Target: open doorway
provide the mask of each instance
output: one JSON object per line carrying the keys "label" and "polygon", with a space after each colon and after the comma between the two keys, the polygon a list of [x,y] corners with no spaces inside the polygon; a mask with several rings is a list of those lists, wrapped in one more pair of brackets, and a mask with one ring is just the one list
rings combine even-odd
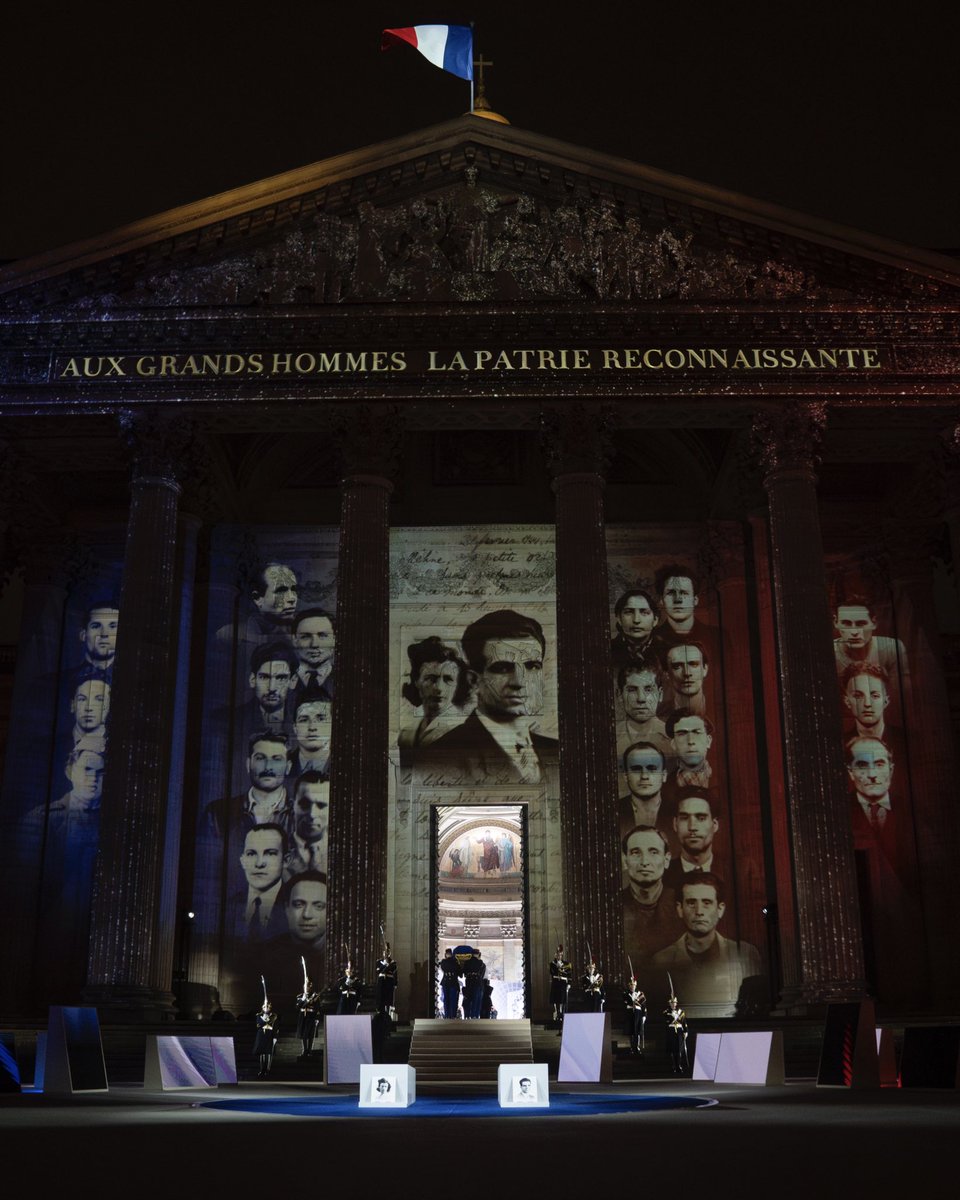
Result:
{"label": "open doorway", "polygon": [[[486,981],[493,985],[492,1005],[499,1019],[520,1019],[528,1014],[526,967],[526,810],[524,805],[436,806],[432,809],[433,835],[433,930],[434,962],[439,961],[446,949],[479,948],[486,967]],[[438,972],[434,993],[435,1016],[443,1015]]]}

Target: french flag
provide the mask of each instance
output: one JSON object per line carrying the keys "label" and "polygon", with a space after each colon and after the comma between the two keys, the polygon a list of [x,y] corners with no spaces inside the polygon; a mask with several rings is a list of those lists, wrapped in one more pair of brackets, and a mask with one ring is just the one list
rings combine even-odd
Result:
{"label": "french flag", "polygon": [[415,48],[434,65],[465,80],[473,80],[473,41],[472,30],[469,26],[453,25],[421,25],[419,26],[384,30],[382,35],[381,50],[386,50],[398,44],[406,43]]}

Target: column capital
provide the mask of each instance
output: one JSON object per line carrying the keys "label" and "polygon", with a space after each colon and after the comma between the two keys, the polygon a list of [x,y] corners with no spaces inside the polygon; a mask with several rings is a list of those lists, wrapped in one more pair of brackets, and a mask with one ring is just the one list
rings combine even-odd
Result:
{"label": "column capital", "polygon": [[390,491],[399,470],[403,427],[401,415],[396,405],[384,404],[359,404],[337,409],[332,416],[331,423],[339,455],[341,472],[344,478],[376,486],[386,486]]}
{"label": "column capital", "polygon": [[133,480],[155,479],[179,491],[181,483],[196,472],[198,457],[195,446],[196,428],[194,422],[185,417],[181,411],[168,412],[157,407],[139,409],[121,409],[117,414],[120,436],[131,462]]}
{"label": "column capital", "polygon": [[612,430],[616,411],[612,404],[597,406],[580,403],[549,406],[541,412],[540,427],[541,448],[549,472],[553,478],[555,491],[560,477],[577,476],[582,483],[592,479],[604,480],[613,456]]}
{"label": "column capital", "polygon": [[782,475],[805,475],[814,480],[828,412],[827,402],[819,400],[791,400],[759,410],[753,417],[751,447],[761,463],[766,488]]}

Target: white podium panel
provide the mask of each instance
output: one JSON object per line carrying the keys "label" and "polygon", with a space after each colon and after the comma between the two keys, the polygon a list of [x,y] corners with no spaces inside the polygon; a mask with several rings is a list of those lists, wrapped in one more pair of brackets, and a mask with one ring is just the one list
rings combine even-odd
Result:
{"label": "white podium panel", "polygon": [[181,1088],[215,1087],[223,1083],[235,1084],[237,1080],[234,1043],[232,1037],[152,1035],[147,1037],[144,1079],[144,1087],[149,1090],[175,1090]]}
{"label": "white podium panel", "polygon": [[612,1056],[610,1046],[609,1013],[569,1013],[564,1016],[558,1082],[612,1082]]}
{"label": "white podium panel", "polygon": [[764,1086],[784,1085],[783,1041],[781,1031],[750,1031],[721,1034],[714,1078],[714,1082],[748,1084]]}
{"label": "white podium panel", "polygon": [[324,1083],[359,1083],[361,1078],[361,1066],[373,1063],[371,1014],[354,1015],[332,1015],[326,1017],[324,1027],[325,1044],[324,1053]]}
{"label": "white podium panel", "polygon": [[414,1068],[406,1064],[378,1064],[362,1063],[360,1067],[359,1108],[404,1108],[413,1105],[416,1099],[416,1073]]}
{"label": "white podium panel", "polygon": [[695,1039],[695,1051],[692,1080],[713,1081],[715,1077],[722,1034],[715,1033],[697,1033]]}
{"label": "white podium panel", "polygon": [[547,1064],[508,1063],[498,1065],[498,1101],[501,1108],[549,1108],[549,1084]]}

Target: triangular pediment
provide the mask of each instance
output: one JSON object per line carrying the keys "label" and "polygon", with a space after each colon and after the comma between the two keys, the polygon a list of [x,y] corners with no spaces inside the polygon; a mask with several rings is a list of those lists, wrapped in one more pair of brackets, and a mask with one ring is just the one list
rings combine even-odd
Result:
{"label": "triangular pediment", "polygon": [[649,168],[469,116],[177,209],[119,231],[0,269],[0,311],[98,312],[148,309],[288,307],[392,303],[539,303],[625,305],[655,301],[713,301],[899,302],[960,296],[960,271],[950,259],[888,242]]}

